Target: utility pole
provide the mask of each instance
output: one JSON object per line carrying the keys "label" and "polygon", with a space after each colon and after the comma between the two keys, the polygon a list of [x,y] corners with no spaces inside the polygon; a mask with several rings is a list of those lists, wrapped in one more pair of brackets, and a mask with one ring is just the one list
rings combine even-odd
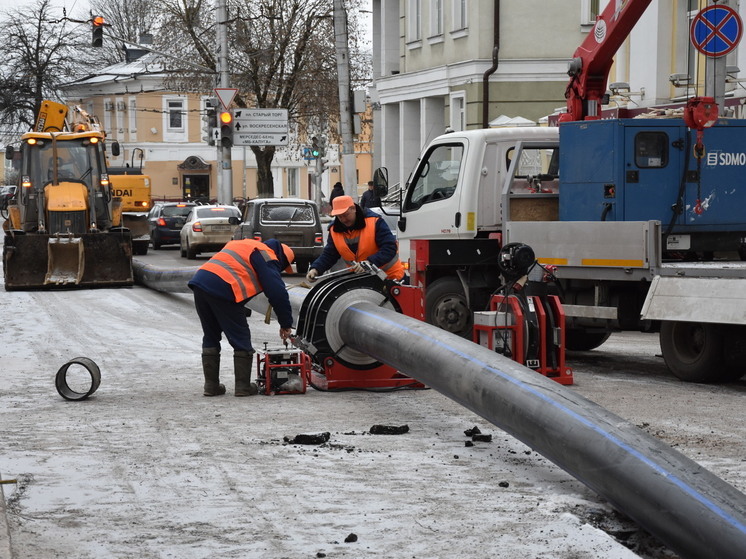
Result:
{"label": "utility pole", "polygon": [[349,47],[348,45],[347,16],[343,0],[333,0],[334,18],[335,46],[338,74],[338,86],[340,106],[340,130],[342,141],[342,162],[344,173],[343,184],[345,188],[345,193],[352,196],[356,201],[358,197],[357,188],[356,157],[354,151],[354,143],[350,91]]}
{"label": "utility pole", "polygon": [[[231,204],[233,199],[232,158],[232,147],[223,145],[219,140],[217,144],[218,184],[217,199],[219,204]],[[219,69],[219,87],[224,88],[230,88],[230,77],[228,65],[228,41],[226,0],[217,0],[217,38],[220,51],[218,63]]]}

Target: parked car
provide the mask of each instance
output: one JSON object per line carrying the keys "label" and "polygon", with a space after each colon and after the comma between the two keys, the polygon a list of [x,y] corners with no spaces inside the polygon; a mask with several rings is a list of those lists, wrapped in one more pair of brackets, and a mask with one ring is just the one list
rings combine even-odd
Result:
{"label": "parked car", "polygon": [[233,239],[251,238],[262,241],[274,238],[287,245],[294,251],[297,273],[306,273],[310,263],[318,257],[323,250],[323,233],[318,208],[315,202],[296,198],[260,198],[247,201],[242,218],[242,222],[234,232]]}
{"label": "parked car", "polygon": [[180,244],[180,232],[190,211],[196,204],[192,202],[162,202],[154,204],[148,215],[151,242],[155,250],[159,250],[163,244]]}
{"label": "parked car", "polygon": [[180,233],[180,244],[181,256],[190,259],[195,259],[197,255],[203,252],[215,252],[221,250],[232,237],[234,231],[239,224],[241,215],[239,210],[236,206],[228,205],[200,205],[192,208]]}

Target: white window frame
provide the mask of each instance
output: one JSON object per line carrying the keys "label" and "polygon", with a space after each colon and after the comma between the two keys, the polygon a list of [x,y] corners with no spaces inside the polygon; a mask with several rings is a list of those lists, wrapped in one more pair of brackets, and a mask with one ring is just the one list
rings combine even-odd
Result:
{"label": "white window frame", "polygon": [[137,101],[136,97],[129,97],[128,102],[128,125],[129,141],[133,142],[137,141]]}
{"label": "white window frame", "polygon": [[297,198],[301,196],[299,196],[299,183],[300,185],[299,172],[300,170],[297,168],[287,168],[287,192],[288,197],[293,197]]}
{"label": "white window frame", "polygon": [[442,37],[444,30],[444,0],[430,0],[430,28],[429,37]]}
{"label": "white window frame", "polygon": [[580,23],[582,31],[590,31],[596,23],[597,17],[602,11],[600,0],[581,0],[581,6]]}
{"label": "white window frame", "polygon": [[406,19],[407,23],[407,43],[417,43],[421,41],[422,37],[422,9],[421,0],[408,0],[407,5],[407,15]]}
{"label": "white window frame", "polygon": [[[162,122],[163,132],[163,142],[183,142],[187,141],[188,127],[188,99],[184,96],[169,96],[163,98],[163,118]],[[180,113],[180,126],[172,126],[171,115],[177,111]],[[177,103],[181,108],[176,108]]]}
{"label": "white window frame", "polygon": [[466,95],[464,91],[451,92],[449,96],[450,114],[450,128],[454,131],[463,131],[466,127]]}
{"label": "white window frame", "polygon": [[116,123],[115,138],[121,141],[124,141],[125,123],[125,116],[126,106],[124,103],[124,98],[118,96],[115,100],[115,107]]}
{"label": "white window frame", "polygon": [[[103,121],[103,125],[105,133],[109,136],[113,136],[112,123],[112,111],[107,109],[107,107],[113,107],[113,102],[111,98],[106,97],[103,100],[104,109],[103,114],[104,116]],[[95,114],[94,112],[89,114]]]}
{"label": "white window frame", "polygon": [[467,0],[452,0],[452,32],[467,30],[468,26],[468,4]]}

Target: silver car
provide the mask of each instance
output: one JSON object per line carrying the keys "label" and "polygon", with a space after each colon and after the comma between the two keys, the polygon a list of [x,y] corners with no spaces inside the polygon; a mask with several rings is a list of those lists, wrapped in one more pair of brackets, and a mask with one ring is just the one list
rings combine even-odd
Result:
{"label": "silver car", "polygon": [[232,237],[233,233],[240,221],[240,211],[236,206],[228,205],[200,205],[194,207],[190,212],[180,233],[180,246],[181,256],[190,259],[195,259],[197,255],[203,252],[215,252],[221,250]]}

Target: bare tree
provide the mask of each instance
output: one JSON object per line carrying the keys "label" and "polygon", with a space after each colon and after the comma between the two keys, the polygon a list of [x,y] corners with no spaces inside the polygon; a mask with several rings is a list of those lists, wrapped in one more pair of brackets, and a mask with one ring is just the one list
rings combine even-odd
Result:
{"label": "bare tree", "polygon": [[100,51],[100,60],[107,65],[122,61],[125,57],[127,49],[136,48],[143,36],[152,34],[158,30],[163,20],[163,13],[160,2],[148,0],[91,0],[91,14],[103,16],[107,25],[104,42],[104,46]]}
{"label": "bare tree", "polygon": [[89,27],[69,19],[52,7],[50,0],[37,0],[36,4],[8,12],[4,28],[4,39],[0,47],[0,57],[5,62],[0,69],[0,115],[4,124],[0,132],[6,142],[12,141],[18,134],[32,126],[43,99],[60,99],[58,86],[79,76],[90,69],[90,56],[81,46],[91,44]]}
{"label": "bare tree", "polygon": [[[334,121],[338,110],[331,7],[331,0],[228,0],[228,21],[219,24],[228,26],[230,85],[239,89],[235,102],[239,107],[288,109],[291,123],[304,134],[306,123]],[[176,62],[167,63],[172,73],[169,85],[179,90],[194,91],[208,91],[217,85],[217,46],[215,40],[215,14],[211,4],[200,0],[163,0],[162,6],[165,16],[159,48],[202,65],[206,71],[196,71]],[[276,150],[275,146],[250,146],[257,161],[259,196],[271,196],[273,191],[271,166]]]}

